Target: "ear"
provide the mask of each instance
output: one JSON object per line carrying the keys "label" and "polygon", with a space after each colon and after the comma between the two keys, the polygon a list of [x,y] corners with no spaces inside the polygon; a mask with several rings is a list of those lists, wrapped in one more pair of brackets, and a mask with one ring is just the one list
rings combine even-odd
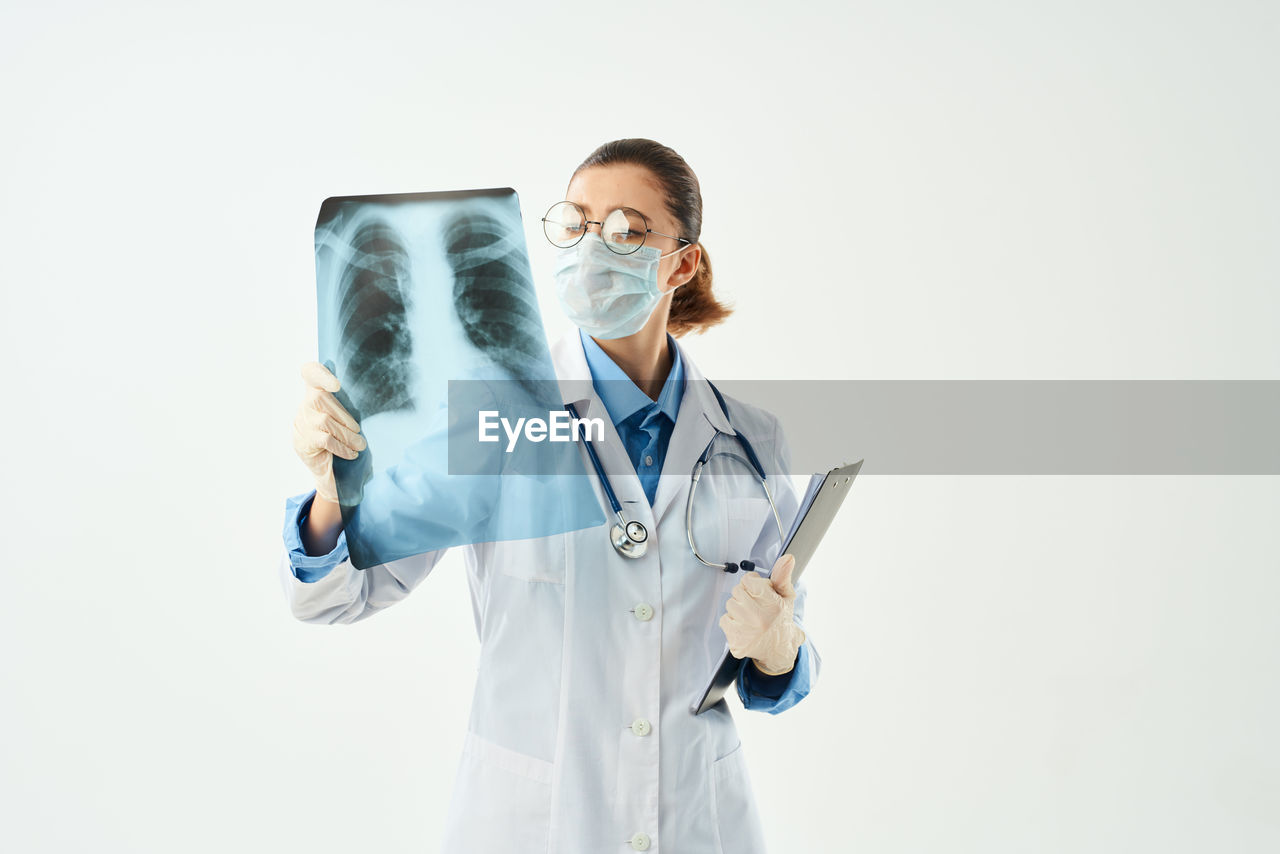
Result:
{"label": "ear", "polygon": [[683,254],[678,258],[679,263],[669,276],[668,283],[668,292],[689,282],[696,272],[701,259],[701,248],[699,244],[694,244],[685,250]]}

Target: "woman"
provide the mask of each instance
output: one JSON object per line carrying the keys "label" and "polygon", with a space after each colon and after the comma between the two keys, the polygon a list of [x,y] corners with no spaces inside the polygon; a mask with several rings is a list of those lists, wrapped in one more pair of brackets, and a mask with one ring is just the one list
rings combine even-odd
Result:
{"label": "woman", "polygon": [[[600,481],[596,492],[610,520],[602,527],[539,538],[464,547],[481,647],[472,715],[453,796],[445,852],[666,850],[686,854],[765,850],[736,728],[725,702],[696,717],[689,711],[725,644],[745,662],[737,688],[745,707],[777,714],[806,696],[821,662],[800,624],[805,593],[791,584],[791,558],[779,557],[770,576],[713,569],[695,557],[688,540],[685,511],[693,466],[708,444],[740,433],[750,439],[770,474],[788,470],[776,417],[716,393],[673,337],[721,323],[730,312],[712,295],[711,265],[699,241],[703,203],[695,174],[677,153],[649,139],[629,139],[603,144],[573,173],[564,202],[543,218],[548,238],[559,247],[555,278],[562,307],[579,328],[551,350],[558,376],[589,389],[573,402],[584,417],[603,416],[612,427],[593,447],[620,502],[648,531],[648,550],[639,558],[624,557],[609,541],[614,517]],[[332,472],[333,454],[352,460],[364,446],[357,424],[333,396],[339,382],[315,362],[302,370],[309,385],[295,424],[295,448],[316,476],[316,491],[289,500],[282,570],[293,614],[302,621],[354,623],[402,599],[428,574],[444,552],[414,556],[358,571],[347,560]],[[769,477],[777,518],[758,480],[740,477],[699,487],[698,505],[715,507],[694,525],[699,553],[713,563],[749,553],[776,558],[782,530],[796,513],[797,495],[786,477]]]}

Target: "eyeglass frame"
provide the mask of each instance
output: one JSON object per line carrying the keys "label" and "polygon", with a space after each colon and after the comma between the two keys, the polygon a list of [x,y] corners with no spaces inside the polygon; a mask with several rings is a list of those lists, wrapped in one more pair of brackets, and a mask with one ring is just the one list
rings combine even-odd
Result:
{"label": "eyeglass frame", "polygon": [[[609,241],[602,241],[609,250],[619,255],[626,255],[633,254],[645,245],[648,234],[655,234],[676,240],[683,244],[680,248],[695,245],[696,241],[685,238],[656,231],[649,227],[648,218],[641,212],[631,207],[619,207],[606,214],[606,220],[615,212],[631,211],[641,218],[645,226],[645,238],[633,249],[627,252],[620,252],[612,247]],[[546,231],[548,221],[545,214],[540,219],[543,224],[544,235],[552,245],[558,248],[571,248],[581,242],[589,231],[589,225],[594,224],[599,225],[603,231],[603,222],[589,220],[584,209],[576,203],[569,200],[564,200],[553,204],[546,210],[548,214],[556,207],[562,204],[569,204],[578,210],[582,218],[583,232],[571,243],[563,247],[551,239],[550,235]],[[667,255],[674,254],[678,249]]]}

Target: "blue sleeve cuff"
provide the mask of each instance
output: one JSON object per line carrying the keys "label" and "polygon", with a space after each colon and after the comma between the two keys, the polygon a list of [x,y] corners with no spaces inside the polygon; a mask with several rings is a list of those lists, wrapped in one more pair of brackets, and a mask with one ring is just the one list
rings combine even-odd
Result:
{"label": "blue sleeve cuff", "polygon": [[337,566],[349,557],[345,528],[341,531],[333,549],[327,555],[310,555],[306,553],[301,537],[301,527],[308,515],[316,493],[312,490],[287,499],[284,529],[284,541],[294,576],[301,582],[312,583],[325,577]]}
{"label": "blue sleeve cuff", "polygon": [[778,714],[795,705],[809,693],[811,677],[810,653],[807,642],[800,646],[793,669],[787,673],[775,676],[761,673],[749,658],[741,668],[737,684],[739,695],[746,709],[774,714]]}
{"label": "blue sleeve cuff", "polygon": [[[742,676],[744,684],[751,695],[776,701],[782,697],[794,676],[794,660],[792,669],[784,673],[775,675],[765,673],[759,669],[753,660],[749,659],[744,663]],[[797,661],[800,654],[798,650],[797,655]]]}

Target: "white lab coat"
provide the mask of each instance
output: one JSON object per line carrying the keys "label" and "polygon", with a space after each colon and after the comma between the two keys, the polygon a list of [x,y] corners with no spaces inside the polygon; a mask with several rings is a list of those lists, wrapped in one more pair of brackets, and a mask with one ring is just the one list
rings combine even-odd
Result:
{"label": "white lab coat", "polygon": [[[445,854],[487,854],[500,851],[580,854],[645,850],[675,854],[756,854],[765,850],[757,809],[733,718],[725,701],[698,717],[688,710],[726,644],[718,622],[731,591],[743,576],[711,569],[692,558],[686,536],[685,507],[692,467],[717,428],[732,432],[707,383],[682,347],[687,382],[652,508],[603,405],[595,394],[576,329],[551,350],[566,401],[575,402],[582,417],[605,419],[605,441],[594,445],[620,500],[651,531],[649,553],[639,560],[621,558],[612,548],[606,531],[615,519],[597,481],[595,489],[609,519],[602,527],[533,539],[464,546],[472,606],[481,645],[472,709],[442,847]],[[347,560],[314,584],[297,580],[285,555],[280,568],[293,615],[302,621],[331,624],[357,622],[403,599],[428,575],[444,550],[357,570]],[[751,478],[733,478],[738,494],[722,495],[724,514],[695,519],[698,547],[710,559],[739,560],[763,530],[776,541],[776,529],[762,490]],[[770,471],[786,471],[786,450],[775,416],[729,398],[735,427],[748,437]],[[769,477],[785,528],[794,516],[799,498],[788,477]],[[812,680],[821,664],[807,628]],[[797,587],[796,619],[802,623],[806,586]],[[776,558],[777,544],[764,556]]]}

